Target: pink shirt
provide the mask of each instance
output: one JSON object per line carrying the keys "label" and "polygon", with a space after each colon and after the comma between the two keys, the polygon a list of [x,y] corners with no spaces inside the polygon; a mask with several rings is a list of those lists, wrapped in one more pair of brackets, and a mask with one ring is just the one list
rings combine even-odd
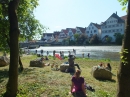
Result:
{"label": "pink shirt", "polygon": [[72,92],[75,92],[82,91],[82,85],[84,82],[84,78],[83,77],[79,77],[78,80],[76,77],[72,77],[71,81],[75,84],[74,85]]}

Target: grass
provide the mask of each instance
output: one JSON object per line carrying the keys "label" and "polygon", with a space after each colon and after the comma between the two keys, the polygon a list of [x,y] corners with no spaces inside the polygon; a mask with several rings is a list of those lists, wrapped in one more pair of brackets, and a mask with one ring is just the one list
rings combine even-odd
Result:
{"label": "grass", "polygon": [[[21,74],[19,71],[18,86],[18,93],[17,97],[71,97],[73,96],[68,94],[70,90],[71,81],[71,77],[72,77],[69,73],[65,73],[58,71],[52,71],[50,66],[42,67],[44,68],[34,67],[29,67],[29,61],[38,58],[34,55],[26,55],[28,56],[21,57],[24,66],[24,70]],[[119,61],[111,61],[106,59],[100,60],[95,60],[84,58],[76,58],[75,63],[77,63],[79,64],[82,71],[81,76],[83,76],[85,79],[86,83],[87,83],[92,86],[95,90],[95,92],[92,92],[88,90],[86,90],[88,95],[88,97],[116,97],[117,78],[117,77],[118,76],[113,76],[111,81],[105,80],[98,80],[92,77],[90,73],[93,66],[97,65],[101,62],[105,63],[109,62],[111,64],[112,68],[112,73],[115,75],[116,75],[118,69],[119,63]],[[4,67],[0,67],[0,97],[2,97],[2,95],[6,90],[6,84],[8,80],[8,66]],[[51,63],[56,62],[59,66],[62,62],[66,62],[67,61],[67,57],[65,60],[57,60],[59,59],[53,60],[52,57],[49,57],[50,60],[49,61],[45,61],[45,63]]]}

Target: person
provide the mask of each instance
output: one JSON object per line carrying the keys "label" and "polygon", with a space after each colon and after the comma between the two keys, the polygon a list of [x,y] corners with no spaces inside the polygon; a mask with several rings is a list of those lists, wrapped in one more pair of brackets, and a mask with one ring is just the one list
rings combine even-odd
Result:
{"label": "person", "polygon": [[60,50],[60,56],[62,59],[62,52]]}
{"label": "person", "polygon": [[49,51],[47,51],[47,57],[49,55]]}
{"label": "person", "polygon": [[85,82],[83,77],[80,77],[81,73],[81,71],[80,70],[76,70],[75,74],[74,75],[71,80],[72,84],[71,85],[70,93],[75,97],[87,97],[85,86],[84,84]]}
{"label": "person", "polygon": [[64,51],[62,51],[62,59],[64,59]]}
{"label": "person", "polygon": [[50,59],[46,56],[45,55],[45,60],[49,60]]}
{"label": "person", "polygon": [[103,68],[103,66],[104,68],[103,63],[101,63],[96,67],[101,68]]}
{"label": "person", "polygon": [[41,50],[41,57],[43,54],[43,50]]}
{"label": "person", "polygon": [[54,49],[53,54],[53,59],[55,59],[55,55],[56,51]]}
{"label": "person", "polygon": [[40,61],[44,61],[44,57],[42,56],[40,59]]}
{"label": "person", "polygon": [[35,50],[36,55],[37,54],[37,50]]}
{"label": "person", "polygon": [[68,51],[69,55],[68,56],[72,54],[70,53],[72,52]]}
{"label": "person", "polygon": [[74,64],[75,56],[73,55],[69,55],[68,58],[69,56],[68,60],[69,66],[72,67],[77,66],[77,67],[80,71],[80,68],[78,64]]}
{"label": "person", "polygon": [[90,53],[89,52],[87,56],[88,56],[89,59],[90,57]]}
{"label": "person", "polygon": [[73,51],[74,55],[76,55],[76,50],[74,48]]}
{"label": "person", "polygon": [[106,67],[104,68],[106,69],[110,71],[111,71],[112,68],[111,67],[110,63],[107,63]]}
{"label": "person", "polygon": [[27,55],[31,54],[30,53],[30,50],[28,49]]}
{"label": "person", "polygon": [[82,57],[84,58],[84,53],[82,53]]}

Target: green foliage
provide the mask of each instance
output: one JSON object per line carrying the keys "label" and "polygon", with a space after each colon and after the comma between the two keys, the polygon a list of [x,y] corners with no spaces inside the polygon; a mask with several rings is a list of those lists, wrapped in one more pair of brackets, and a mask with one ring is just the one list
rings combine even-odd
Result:
{"label": "green foliage", "polygon": [[121,57],[121,62],[125,64],[124,65],[128,64],[128,58],[126,56],[129,54],[128,49],[124,49],[121,53],[120,51],[121,56],[120,59]]}
{"label": "green foliage", "polygon": [[126,5],[128,4],[128,0],[117,0],[120,2],[121,6],[123,6],[122,10],[126,10]]}
{"label": "green foliage", "polygon": [[[20,0],[19,6],[17,12],[18,19],[19,23],[17,24],[19,24],[20,36],[19,40],[21,41],[28,40],[26,39],[30,40],[40,38],[41,35],[47,28],[41,25],[39,21],[37,19],[36,20],[34,15],[33,13],[34,9],[38,6],[38,1],[40,0]],[[2,1],[0,1],[0,21],[1,19],[0,26],[0,47],[4,49],[8,49],[9,50],[7,42],[8,39],[9,41],[9,26],[10,28],[9,24],[8,11],[8,2],[2,3]]]}
{"label": "green foliage", "polygon": [[122,40],[124,35],[120,33],[115,33],[114,35],[116,44],[121,45],[122,44]]}
{"label": "green foliage", "polygon": [[98,44],[99,42],[99,40],[97,34],[93,35],[89,42],[91,44]]}

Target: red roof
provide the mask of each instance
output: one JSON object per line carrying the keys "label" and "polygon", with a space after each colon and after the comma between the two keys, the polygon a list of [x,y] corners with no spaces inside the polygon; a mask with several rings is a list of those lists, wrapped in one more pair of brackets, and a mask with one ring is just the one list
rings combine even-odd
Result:
{"label": "red roof", "polygon": [[81,29],[79,30],[83,33],[85,33],[86,28],[78,27],[75,28]]}
{"label": "red roof", "polygon": [[127,19],[127,15],[119,17],[124,20],[125,20]]}
{"label": "red roof", "polygon": [[64,32],[66,34],[69,32],[65,29],[62,29],[61,32]]}

